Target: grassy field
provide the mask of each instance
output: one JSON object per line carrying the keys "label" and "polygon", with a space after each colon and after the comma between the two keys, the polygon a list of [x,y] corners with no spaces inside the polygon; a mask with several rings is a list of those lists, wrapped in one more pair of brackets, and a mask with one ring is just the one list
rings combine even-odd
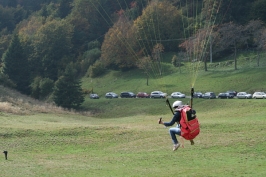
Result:
{"label": "grassy field", "polygon": [[[172,153],[172,145],[167,128],[157,124],[157,120],[161,115],[165,121],[171,119],[171,114],[167,107],[159,106],[153,102],[161,103],[161,100],[144,99],[146,104],[153,105],[154,110],[165,112],[161,114],[156,112],[155,115],[144,113],[139,113],[134,116],[122,117],[96,118],[79,115],[53,114],[14,115],[1,112],[0,126],[0,147],[8,152],[8,160],[4,160],[4,155],[0,158],[1,176],[96,176],[170,176],[234,176],[265,176],[266,157],[265,126],[266,104],[265,100],[241,100],[237,99],[229,100],[213,100],[195,99],[195,108],[201,124],[201,133],[195,140],[195,145],[191,146],[189,142],[185,142],[185,148],[181,148]],[[141,109],[142,105],[134,99],[131,106]]]}
{"label": "grassy field", "polygon": [[[131,91],[136,92],[141,91],[150,92],[154,90],[161,90],[170,94],[174,91],[180,91],[189,95],[191,84],[190,72],[183,67],[180,74],[177,68],[169,67],[162,77],[150,78],[148,87],[143,72],[137,70],[123,73],[116,71],[111,71],[102,77],[92,79],[84,76],[82,85],[83,89],[92,89],[102,97],[97,100],[92,100],[87,96],[82,106],[83,112],[67,111],[50,104],[31,99],[16,92],[0,86],[0,149],[8,151],[8,160],[0,156],[1,177],[47,176],[114,177],[137,176],[164,177],[172,176],[193,177],[229,176],[240,177],[266,177],[266,145],[265,140],[266,128],[266,99],[244,99],[194,99],[194,106],[201,124],[201,133],[195,140],[195,145],[191,146],[187,140],[184,147],[173,153],[171,140],[167,129],[156,122],[160,116],[166,121],[171,119],[172,115],[164,99],[104,99],[104,94],[109,91],[119,93],[123,91]],[[213,91],[217,94],[228,90],[245,91],[251,92],[259,90],[266,90],[265,67],[243,67],[237,71],[232,68],[210,68],[208,72],[200,71],[195,83],[195,91]],[[183,99],[183,103],[189,103],[190,99]],[[242,56],[242,61],[246,61],[247,56]],[[163,63],[164,66],[170,66],[169,63]],[[172,104],[174,99],[169,99]]]}

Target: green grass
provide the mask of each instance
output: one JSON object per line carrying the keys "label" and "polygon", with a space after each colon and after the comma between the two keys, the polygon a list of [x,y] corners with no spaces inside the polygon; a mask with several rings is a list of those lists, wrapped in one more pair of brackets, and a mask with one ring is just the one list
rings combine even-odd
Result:
{"label": "green grass", "polygon": [[[201,124],[201,132],[195,140],[195,145],[191,146],[187,140],[184,147],[172,153],[172,143],[167,129],[156,122],[160,116],[166,121],[171,119],[172,115],[164,99],[103,99],[104,94],[109,91],[113,91],[119,93],[123,91],[131,91],[136,92],[141,91],[150,92],[154,90],[161,90],[170,94],[174,91],[180,91],[189,94],[192,82],[190,70],[184,65],[180,74],[177,68],[170,66],[169,62],[172,54],[168,54],[164,67],[169,66],[162,77],[151,77],[147,87],[145,75],[139,70],[125,72],[111,71],[100,78],[83,78],[82,88],[87,89],[92,89],[102,97],[97,100],[91,100],[87,95],[82,108],[88,112],[80,114],[65,111],[22,96],[5,88],[0,87],[1,92],[0,117],[0,148],[8,151],[8,160],[4,160],[4,153],[0,159],[1,176],[6,177],[43,176],[85,176],[109,177],[140,176],[161,177],[165,176],[200,177],[212,176],[259,177],[266,176],[265,166],[266,146],[265,130],[266,100],[246,99],[194,99],[193,104]],[[254,68],[249,65],[234,71],[233,66],[227,67],[210,67],[208,72],[200,70],[194,83],[195,91],[213,91],[217,93],[229,90],[246,91],[266,90],[265,67]],[[242,54],[238,60],[245,61],[252,56]],[[188,103],[190,99],[182,99],[183,103]],[[169,99],[171,103],[176,99]]]}
{"label": "green grass", "polygon": [[[195,108],[201,124],[201,133],[195,140],[196,144],[192,147],[186,140],[184,148],[172,153],[172,145],[167,128],[157,124],[157,120],[161,115],[164,120],[170,120],[171,114],[167,107],[159,106],[160,100],[142,99],[148,104],[156,103],[153,107],[163,111],[153,114],[151,110],[133,115],[121,117],[116,117],[112,111],[111,115],[108,119],[83,116],[79,115],[53,114],[39,114],[28,116],[18,116],[1,113],[0,146],[3,150],[8,150],[8,160],[4,160],[4,155],[0,158],[1,176],[117,176],[189,176],[265,176],[266,155],[265,146],[265,124],[266,104],[265,100],[241,100],[237,99],[229,100],[213,100],[195,99]],[[142,109],[143,105],[135,100],[130,104],[137,109]]]}
{"label": "green grass", "polygon": [[[103,76],[95,78],[84,77],[82,80],[82,88],[91,90],[93,87],[93,91],[103,97],[104,97],[105,93],[111,91],[118,93],[125,91],[131,91],[136,93],[142,91],[149,93],[155,90],[160,90],[169,94],[176,91],[180,91],[186,94],[190,94],[190,89],[193,85],[196,91],[206,92],[209,91],[214,91],[216,94],[230,90],[253,92],[260,90],[266,91],[266,81],[265,77],[266,73],[265,67],[266,65],[265,54],[261,53],[260,67],[257,67],[256,57],[253,52],[247,52],[238,54],[238,69],[234,71],[234,64],[225,65],[226,62],[233,61],[233,58],[228,58],[227,60],[214,62],[212,64],[208,63],[208,71],[204,71],[203,67],[203,63],[199,65],[199,69],[189,67],[187,63],[181,67],[181,73],[179,72],[179,68],[173,67],[170,63],[172,57],[175,53],[166,53],[162,64],[163,68],[163,75],[159,77],[159,72],[155,65],[152,71],[149,72],[149,85],[146,84],[146,76],[142,71],[137,69],[125,72],[113,71],[109,71]],[[219,62],[219,66],[215,67]]]}

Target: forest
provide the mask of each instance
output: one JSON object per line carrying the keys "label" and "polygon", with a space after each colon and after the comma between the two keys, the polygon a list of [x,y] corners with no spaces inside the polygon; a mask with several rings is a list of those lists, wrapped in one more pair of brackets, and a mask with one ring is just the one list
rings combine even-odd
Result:
{"label": "forest", "polygon": [[[179,62],[201,61],[205,63],[205,71],[207,62],[214,61],[231,54],[236,54],[238,50],[252,49],[260,53],[266,49],[266,0],[260,0],[123,0],[0,0],[0,47],[1,63],[0,84],[17,90],[36,99],[44,100],[51,96],[56,105],[66,108],[79,108],[84,99],[80,78],[85,77],[99,77],[108,70],[115,70],[126,71],[138,68],[149,72],[151,64],[160,66],[160,57],[162,52],[175,52],[179,54],[173,59],[171,64],[175,65]],[[238,64],[235,60],[235,70]]]}

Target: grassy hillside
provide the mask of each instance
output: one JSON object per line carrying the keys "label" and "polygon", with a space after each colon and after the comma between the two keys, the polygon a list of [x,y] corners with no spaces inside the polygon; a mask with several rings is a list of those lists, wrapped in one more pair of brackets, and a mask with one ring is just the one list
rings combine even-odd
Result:
{"label": "grassy hillside", "polygon": [[[153,100],[149,99],[112,99],[112,100],[104,98],[105,93],[111,91],[115,92],[118,94],[123,91],[131,91],[136,93],[142,91],[149,93],[155,90],[160,90],[169,94],[175,91],[180,91],[190,96],[191,86],[193,82],[195,91],[199,91],[203,92],[212,91],[218,95],[220,92],[224,92],[228,90],[245,91],[251,93],[258,91],[266,91],[266,81],[265,77],[266,73],[266,65],[265,54],[261,55],[260,66],[256,66],[257,64],[256,55],[252,52],[238,54],[238,70],[234,69],[233,57],[226,58],[222,61],[214,62],[208,65],[208,71],[203,71],[203,64],[201,64],[196,76],[193,75],[194,70],[186,65],[182,65],[180,73],[178,68],[173,67],[170,63],[173,53],[169,53],[164,56],[165,59],[163,64],[164,68],[164,75],[159,77],[157,72],[150,73],[149,83],[147,86],[145,74],[140,70],[133,70],[126,72],[114,71],[110,71],[103,76],[92,79],[88,77],[83,77],[83,88],[89,90],[93,89],[94,92],[99,94],[100,98],[99,100],[92,100],[87,96],[83,106],[85,108],[93,111],[94,114],[100,117],[119,117],[130,116],[138,114],[149,114],[168,113],[169,109],[166,105],[164,99]],[[191,100],[184,99],[185,104]],[[200,102],[203,100],[195,100],[196,105],[198,101]],[[170,99],[170,103],[174,101],[174,99]]]}
{"label": "grassy hillside", "polygon": [[[192,146],[185,140],[185,148],[179,148],[176,152],[172,152],[172,143],[167,129],[156,122],[160,116],[166,121],[172,117],[170,110],[165,103],[165,99],[106,99],[92,100],[87,97],[83,105],[84,109],[90,111],[87,115],[66,111],[49,104],[40,102],[24,96],[16,92],[0,86],[1,101],[0,106],[0,147],[8,152],[8,159],[0,156],[1,176],[7,177],[46,176],[71,176],[84,177],[91,176],[104,177],[108,176],[115,177],[134,176],[157,177],[180,176],[184,177],[227,176],[233,176],[262,177],[266,176],[265,166],[266,150],[265,127],[266,99],[212,99],[194,99],[194,104],[201,126],[201,132],[195,140],[195,145]],[[160,90],[165,91],[169,94],[173,91],[181,91],[188,94],[190,90],[190,76],[186,70],[180,74],[174,71],[178,68],[170,68],[166,75],[159,79],[151,79],[148,87],[140,71],[132,71],[123,73],[111,71],[103,77],[94,79],[84,78],[83,87],[87,89],[93,88],[102,97],[106,91],[114,91],[118,93],[125,90],[149,92],[153,90]],[[231,68],[221,68],[211,69],[207,72],[200,71],[195,84],[195,90],[220,92],[232,89],[240,91],[265,90],[265,68],[244,67],[236,71]],[[189,99],[183,99],[184,102],[189,102]]]}

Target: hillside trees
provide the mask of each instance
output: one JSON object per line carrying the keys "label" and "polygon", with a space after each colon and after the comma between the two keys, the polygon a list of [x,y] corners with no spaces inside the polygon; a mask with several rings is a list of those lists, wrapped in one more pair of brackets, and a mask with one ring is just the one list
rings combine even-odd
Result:
{"label": "hillside trees", "polygon": [[178,46],[180,41],[177,39],[183,38],[183,25],[181,13],[177,10],[178,9],[166,1],[161,1],[159,2],[154,2],[149,4],[143,11],[142,15],[137,18],[134,22],[134,25],[137,33],[136,35],[142,44],[141,43],[141,47],[146,51],[146,55],[151,54],[152,50],[156,43],[161,43],[164,47],[166,51],[178,51]]}
{"label": "hillside trees", "polygon": [[83,53],[82,60],[80,63],[81,65],[81,74],[85,74],[90,66],[92,66],[95,62],[96,61],[100,58],[101,54],[101,49],[100,51],[101,45],[99,41],[92,41],[88,43],[88,50]]}
{"label": "hillside trees", "polygon": [[34,60],[40,64],[40,69],[39,73],[43,78],[47,77],[55,81],[60,76],[60,72],[63,71],[67,64],[73,60],[72,50],[72,44],[73,26],[69,24],[66,20],[53,20],[47,22],[42,26],[38,30],[35,36],[34,45],[33,43],[34,48],[35,56]]}
{"label": "hillside trees", "polygon": [[29,88],[30,82],[30,77],[28,61],[24,54],[25,54],[22,46],[18,36],[16,33],[13,37],[11,42],[7,50],[4,54],[2,59],[4,63],[3,72],[5,74],[16,84],[16,89],[22,93],[25,94],[29,94],[30,92],[30,86]]}
{"label": "hillside trees", "polygon": [[105,39],[102,45],[101,52],[102,50],[101,60],[104,64],[106,68],[107,67],[114,69],[119,69],[124,70],[129,69],[135,67],[136,60],[138,59],[138,47],[135,35],[132,26],[132,22],[128,21],[125,17],[126,16],[121,15],[119,19],[114,25],[108,32],[105,36]]}
{"label": "hillside trees", "polygon": [[217,44],[220,50],[230,49],[233,50],[234,54],[234,65],[236,71],[237,69],[237,58],[236,60],[237,48],[238,48],[246,43],[248,38],[246,38],[248,37],[243,35],[244,29],[243,31],[243,26],[230,22],[231,23],[222,24],[219,29],[218,31],[219,35],[218,38],[218,42]]}
{"label": "hillside trees", "polygon": [[8,33],[10,32],[7,31],[7,28],[3,29],[0,33],[0,56],[4,55],[3,54],[7,49],[12,38],[12,35]]}
{"label": "hillside trees", "polygon": [[258,0],[254,2],[251,7],[250,14],[251,18],[254,20],[260,20],[264,22],[265,24],[266,22],[266,1],[264,0]]}
{"label": "hillside trees", "polygon": [[[219,1],[220,5],[219,6],[219,13],[217,16],[217,24],[233,22],[235,23],[244,25],[245,24],[250,20],[251,20],[250,13],[249,13],[251,9],[252,5],[256,0],[222,0],[224,1]],[[213,1],[217,1],[215,0],[210,0]],[[206,0],[205,3],[207,2]]]}
{"label": "hillside trees", "polygon": [[264,49],[266,49],[266,28],[264,27],[262,22],[258,20],[251,20],[245,27],[246,35],[249,35],[249,40],[251,44],[251,45],[255,46],[255,48],[257,51],[257,66],[261,65],[260,64],[260,52]]}
{"label": "hillside trees", "polygon": [[71,13],[66,17],[67,21],[74,26],[73,41],[74,46],[73,49],[77,55],[82,54],[86,49],[88,42],[93,41],[97,39],[101,42],[104,41],[102,37],[108,30],[113,24],[112,25],[112,20],[110,17],[112,12],[110,12],[110,8],[107,2],[107,0],[76,0],[72,3],[73,7]]}
{"label": "hillside trees", "polygon": [[64,108],[71,109],[71,108],[78,109],[80,106],[84,101],[84,97],[81,86],[81,82],[80,80],[76,78],[77,71],[73,68],[73,63],[70,63],[66,68],[64,74],[56,81],[53,95],[53,99],[57,106],[60,106]]}
{"label": "hillside trees", "polygon": [[60,18],[64,18],[71,12],[72,6],[71,7],[72,0],[59,0],[58,14]]}
{"label": "hillside trees", "polygon": [[184,49],[185,49],[187,57],[190,62],[197,61],[204,61],[205,71],[207,71],[207,54],[209,53],[207,50],[211,44],[212,47],[212,43],[210,43],[210,40],[212,33],[211,34],[212,27],[208,27],[210,28],[201,29],[196,32],[196,33],[181,44],[178,46],[180,47]]}

